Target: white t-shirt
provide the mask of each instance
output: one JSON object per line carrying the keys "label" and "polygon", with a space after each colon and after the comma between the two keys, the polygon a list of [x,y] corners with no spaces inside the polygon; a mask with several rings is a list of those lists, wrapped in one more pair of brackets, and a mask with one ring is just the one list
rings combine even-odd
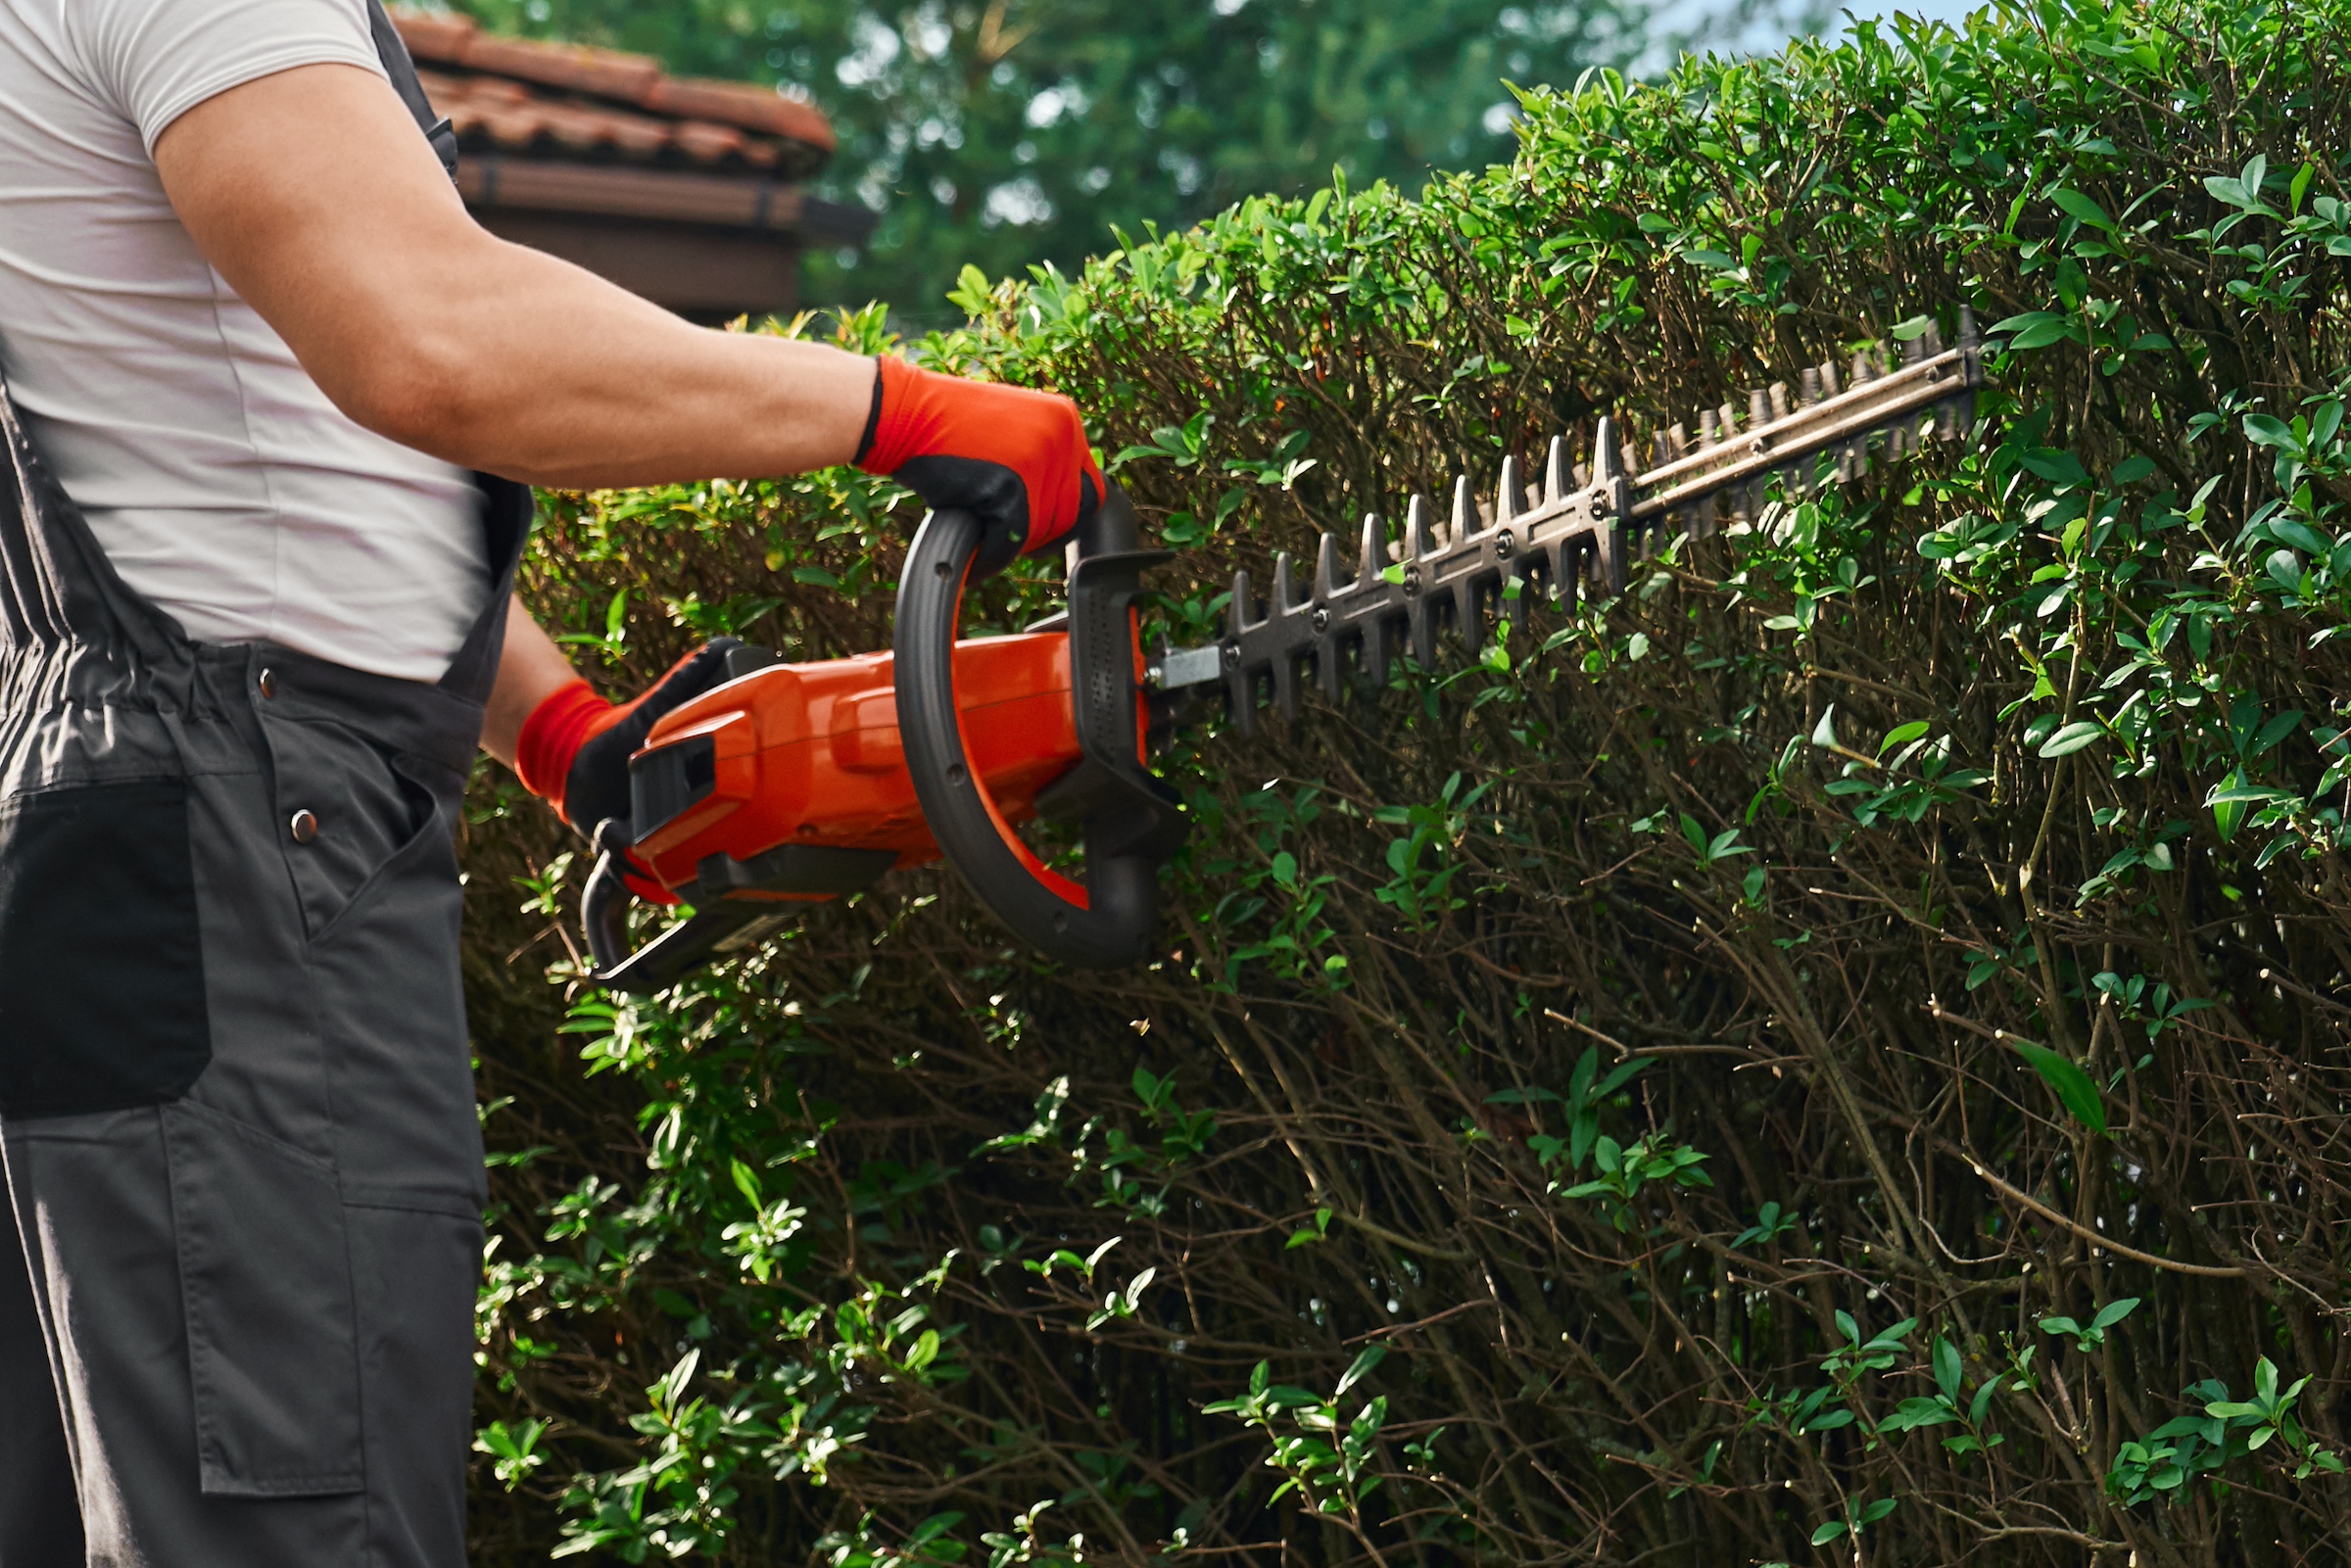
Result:
{"label": "white t-shirt", "polygon": [[489,587],[478,498],[465,472],[363,430],[332,405],[278,336],[202,258],[166,198],[151,158],[154,142],[177,117],[208,98],[261,76],[307,64],[345,63],[382,74],[361,0],[0,0],[0,362],[33,442],[83,511],[117,571],[202,641],[273,641],[348,666],[421,682],[440,679],[486,600]]}

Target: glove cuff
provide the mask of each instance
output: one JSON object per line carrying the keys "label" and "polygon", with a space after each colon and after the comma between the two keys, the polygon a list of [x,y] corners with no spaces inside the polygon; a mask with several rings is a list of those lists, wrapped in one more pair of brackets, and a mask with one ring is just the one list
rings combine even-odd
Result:
{"label": "glove cuff", "polygon": [[884,356],[877,359],[876,397],[867,434],[856,465],[876,475],[890,475],[912,457],[927,451],[936,436],[936,419],[930,412],[923,383],[932,375],[895,356]]}
{"label": "glove cuff", "polygon": [[874,448],[885,401],[886,375],[882,367],[885,360],[878,356],[868,415],[852,462],[856,466],[864,467]]}
{"label": "glove cuff", "polygon": [[610,722],[618,709],[597,693],[585,679],[577,679],[552,692],[535,707],[521,727],[516,745],[515,772],[527,790],[548,801],[563,816],[565,788],[572,763],[582,744]]}

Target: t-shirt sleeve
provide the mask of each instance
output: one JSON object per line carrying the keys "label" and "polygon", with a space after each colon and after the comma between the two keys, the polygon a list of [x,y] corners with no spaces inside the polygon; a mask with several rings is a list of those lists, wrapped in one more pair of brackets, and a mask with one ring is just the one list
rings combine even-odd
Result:
{"label": "t-shirt sleeve", "polygon": [[180,116],[209,98],[261,77],[311,64],[346,64],[385,74],[371,37],[364,0],[67,0],[63,9],[72,51],[93,89],[136,124],[151,156],[159,136]]}

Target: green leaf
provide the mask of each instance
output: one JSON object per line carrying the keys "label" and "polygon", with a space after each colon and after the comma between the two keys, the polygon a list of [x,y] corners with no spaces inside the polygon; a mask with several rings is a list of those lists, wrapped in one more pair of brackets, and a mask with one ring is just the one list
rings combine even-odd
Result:
{"label": "green leaf", "polygon": [[2049,191],[2051,201],[2069,215],[2084,223],[2102,230],[2113,231],[2116,226],[2100,205],[2090,198],[2061,185]]}
{"label": "green leaf", "polygon": [[1816,1528],[1810,1537],[1810,1544],[1817,1546],[1839,1539],[1847,1533],[1848,1525],[1843,1520],[1832,1520]]}
{"label": "green leaf", "polygon": [[1388,1354],[1388,1347],[1373,1345],[1364,1350],[1338,1381],[1332,1397],[1334,1401],[1344,1396],[1358,1383],[1375,1369]]}
{"label": "green leaf", "polygon": [[2125,1297],[2117,1300],[2098,1311],[2090,1325],[2093,1330],[2101,1330],[2109,1327],[2127,1317],[2140,1303],[2140,1299],[2135,1297]]}
{"label": "green leaf", "polygon": [[1945,1397],[1956,1400],[1962,1385],[1962,1367],[1959,1353],[1948,1339],[1939,1336],[1933,1350],[1933,1365],[1936,1382]]}
{"label": "green leaf", "polygon": [[2292,450],[2299,448],[2301,444],[2289,425],[2272,415],[2255,413],[2245,415],[2242,424],[2248,439],[2257,445]]}
{"label": "green leaf", "polygon": [[2269,530],[2283,543],[2319,557],[2327,557],[2333,550],[2335,542],[2306,524],[2291,518],[2276,518],[2268,524]]}
{"label": "green leaf", "polygon": [[2057,1052],[2039,1044],[2011,1037],[2007,1043],[2043,1078],[2075,1119],[2094,1133],[2104,1134],[2108,1119],[2095,1082],[2077,1063]]}
{"label": "green leaf", "polygon": [[1890,751],[1925,736],[1931,728],[1929,721],[1919,720],[1903,724],[1887,733],[1876,754],[1882,758]]}
{"label": "green leaf", "polygon": [[2060,758],[2085,748],[2105,736],[2104,727],[2096,722],[2084,720],[2065,725],[2039,747],[2039,756],[2044,759]]}
{"label": "green leaf", "polygon": [[2079,339],[2082,325],[2073,316],[2056,312],[2034,311],[2007,318],[1993,327],[1991,331],[2012,333],[2007,346],[2010,350],[2027,351],[2041,348],[2066,339]]}

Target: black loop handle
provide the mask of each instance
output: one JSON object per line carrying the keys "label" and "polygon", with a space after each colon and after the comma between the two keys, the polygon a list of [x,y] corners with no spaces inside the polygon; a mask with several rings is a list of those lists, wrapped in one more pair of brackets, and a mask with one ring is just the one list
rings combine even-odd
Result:
{"label": "black loop handle", "polygon": [[953,657],[962,597],[985,533],[978,516],[955,508],[932,512],[917,531],[899,586],[893,644],[897,717],[910,776],[933,838],[984,904],[1015,935],[1057,961],[1103,970],[1133,965],[1148,956],[1155,919],[1157,868],[1185,836],[1187,826],[1176,794],[1142,767],[1130,607],[1143,570],[1167,558],[1163,552],[1136,550],[1133,509],[1115,488],[1076,541],[1070,590],[1073,694],[1083,760],[1040,798],[1040,809],[1083,823],[1087,872],[1082,885],[1046,867],[1015,834],[984,788],[963,738],[954,689]]}
{"label": "black loop handle", "polygon": [[582,930],[599,973],[615,971],[630,957],[625,921],[632,894],[622,873],[631,841],[630,823],[620,818],[609,818],[600,823],[591,838],[600,851],[582,896]]}

